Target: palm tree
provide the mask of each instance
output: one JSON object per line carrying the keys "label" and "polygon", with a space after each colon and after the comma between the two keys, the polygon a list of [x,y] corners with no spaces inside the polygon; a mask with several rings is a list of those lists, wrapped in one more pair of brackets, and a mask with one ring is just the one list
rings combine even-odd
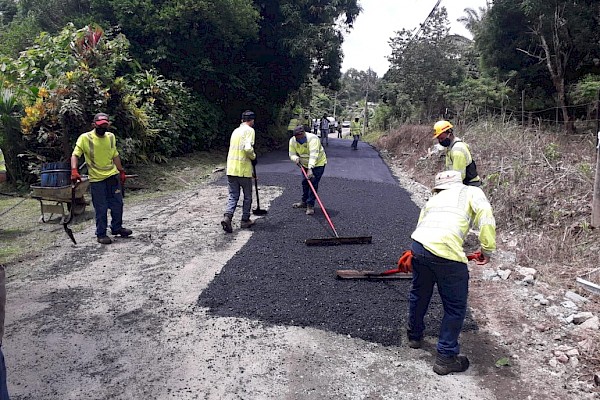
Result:
{"label": "palm tree", "polygon": [[464,11],[466,15],[459,18],[457,21],[463,24],[468,31],[475,37],[481,29],[484,20],[487,13],[490,9],[490,5],[491,4],[487,3],[486,7],[479,7],[477,11],[472,8],[465,8]]}
{"label": "palm tree", "polygon": [[21,152],[22,148],[21,141],[20,120],[17,113],[19,109],[20,104],[14,91],[10,89],[0,88],[0,136],[6,158],[6,164],[9,175],[14,179],[20,176],[20,170],[17,156]]}

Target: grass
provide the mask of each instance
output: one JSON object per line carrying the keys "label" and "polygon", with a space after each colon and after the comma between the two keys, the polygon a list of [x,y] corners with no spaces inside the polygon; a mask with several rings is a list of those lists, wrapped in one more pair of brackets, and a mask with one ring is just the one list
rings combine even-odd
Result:
{"label": "grass", "polygon": [[[148,199],[155,198],[185,189],[191,188],[205,182],[213,176],[213,172],[225,167],[226,153],[219,151],[213,152],[199,152],[172,159],[167,163],[132,166],[126,168],[128,174],[138,174],[137,178],[128,180],[126,186],[127,203],[137,203]],[[40,206],[38,200],[28,199],[0,217],[0,264],[7,264],[44,251],[57,240],[68,240],[58,219],[54,219],[45,224],[40,221]],[[72,230],[76,232],[81,231],[94,224],[94,216],[89,206],[85,213],[77,218],[70,226]],[[14,197],[8,197],[0,195],[0,215],[16,204],[22,199]],[[9,192],[13,189],[4,184],[0,186],[0,192]],[[88,201],[92,200],[88,192],[85,197]]]}
{"label": "grass", "polygon": [[[552,130],[524,129],[516,124],[497,121],[485,121],[477,124],[456,129],[455,134],[469,144],[484,182],[483,188],[493,207],[496,220],[500,247],[504,238],[515,240],[519,265],[536,268],[545,282],[581,292],[574,279],[588,272],[600,264],[600,250],[598,230],[590,228],[593,191],[593,173],[595,162],[595,144],[593,135],[566,135]],[[430,187],[435,173],[444,169],[443,157],[430,151],[433,144],[431,126],[406,125],[385,134],[381,133],[364,138],[377,147],[384,150],[416,180]]]}

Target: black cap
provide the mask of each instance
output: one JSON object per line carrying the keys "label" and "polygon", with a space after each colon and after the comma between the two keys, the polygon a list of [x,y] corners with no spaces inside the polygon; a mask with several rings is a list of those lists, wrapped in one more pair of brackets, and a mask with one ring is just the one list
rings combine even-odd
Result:
{"label": "black cap", "polygon": [[255,118],[255,114],[253,111],[247,110],[242,113],[242,118],[241,116],[242,121],[247,121],[254,120]]}

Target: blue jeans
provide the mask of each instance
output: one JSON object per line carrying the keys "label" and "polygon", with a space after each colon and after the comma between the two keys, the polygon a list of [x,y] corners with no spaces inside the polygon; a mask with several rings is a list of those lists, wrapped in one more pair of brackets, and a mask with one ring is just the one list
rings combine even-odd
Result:
{"label": "blue jeans", "polygon": [[240,195],[240,188],[243,192],[244,198],[242,208],[242,220],[246,221],[250,219],[252,200],[252,178],[248,177],[243,177],[231,176],[227,175],[229,195],[225,213],[230,216],[233,217]]}
{"label": "blue jeans", "polygon": [[122,227],[123,205],[123,200],[121,186],[119,179],[119,175],[114,175],[102,181],[90,183],[90,190],[92,198],[92,202],[95,210],[96,230],[96,236],[101,237],[105,237],[108,223],[107,216],[107,212],[110,208],[111,214],[111,228],[112,232],[118,232]]}
{"label": "blue jeans", "polygon": [[449,357],[459,354],[458,338],[461,331],[466,314],[469,276],[467,265],[463,263],[449,260],[435,256],[424,248],[420,243],[413,241],[412,248],[414,255],[412,262],[413,270],[412,288],[409,297],[409,316],[408,337],[412,340],[421,340],[425,328],[424,319],[432,296],[434,284],[436,284],[443,304],[444,313],[440,329],[437,347],[438,354]]}
{"label": "blue jeans", "polygon": [[6,368],[4,358],[2,351],[0,346],[0,400],[9,400],[9,396],[7,388],[7,379]]}
{"label": "blue jeans", "polygon": [[358,145],[359,137],[361,136],[357,135],[353,135],[353,141],[351,147],[356,149]]}
{"label": "blue jeans", "polygon": [[[316,197],[310,188],[310,187],[306,179],[307,178],[303,178],[302,183],[303,194],[302,195],[302,202],[303,202],[312,207],[315,205]],[[314,178],[310,179],[316,192],[318,192],[319,183],[324,172],[325,166],[317,167],[312,168]]]}
{"label": "blue jeans", "polygon": [[328,129],[321,129],[321,142],[324,143],[328,144],[328,137],[330,130]]}

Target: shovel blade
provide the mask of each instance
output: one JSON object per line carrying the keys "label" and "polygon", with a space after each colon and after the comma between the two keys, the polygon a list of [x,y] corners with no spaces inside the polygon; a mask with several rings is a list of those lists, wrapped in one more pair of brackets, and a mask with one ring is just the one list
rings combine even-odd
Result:
{"label": "shovel blade", "polygon": [[401,279],[412,279],[412,273],[398,273],[386,275],[373,271],[367,270],[337,270],[336,275],[338,279],[361,279],[378,280]]}
{"label": "shovel blade", "polygon": [[372,243],[372,236],[365,236],[363,237],[337,237],[329,238],[307,239],[305,241],[306,246],[330,246],[334,245],[357,244],[368,244]]}
{"label": "shovel blade", "polygon": [[257,208],[252,211],[254,215],[261,216],[261,215],[265,215],[269,212],[268,211],[263,209]]}

